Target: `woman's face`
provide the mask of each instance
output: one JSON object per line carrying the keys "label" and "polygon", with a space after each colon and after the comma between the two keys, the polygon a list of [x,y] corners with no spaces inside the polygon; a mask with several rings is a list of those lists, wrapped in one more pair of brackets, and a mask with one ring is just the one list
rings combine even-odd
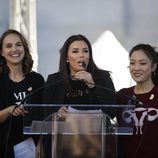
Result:
{"label": "woman's face", "polygon": [[8,66],[11,65],[13,65],[22,64],[22,60],[23,60],[25,54],[24,52],[24,48],[21,40],[19,36],[15,34],[9,34],[4,38],[3,42],[1,55],[5,58],[6,61]]}
{"label": "woman's face", "polygon": [[75,41],[71,43],[68,49],[67,60],[68,64],[69,63],[71,75],[75,74],[77,72],[82,70],[86,70],[87,67],[89,62],[90,55],[88,45],[83,41]]}
{"label": "woman's face", "polygon": [[144,83],[150,80],[151,80],[152,71],[153,72],[154,72],[156,68],[157,65],[156,64],[152,64],[152,62],[145,53],[141,50],[136,50],[138,51],[134,51],[131,55],[130,60],[129,70],[130,68],[130,73],[135,82],[140,83]]}

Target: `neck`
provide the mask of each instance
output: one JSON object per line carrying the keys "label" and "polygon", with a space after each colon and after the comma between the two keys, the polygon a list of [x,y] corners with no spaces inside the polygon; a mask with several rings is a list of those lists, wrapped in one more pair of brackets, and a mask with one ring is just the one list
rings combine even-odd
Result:
{"label": "neck", "polygon": [[24,74],[22,70],[22,66],[11,66],[10,68],[9,66],[10,71],[9,76],[10,79],[16,82],[19,82],[24,79],[25,75],[24,77]]}
{"label": "neck", "polygon": [[150,81],[143,83],[139,83],[135,86],[134,91],[136,94],[141,94],[150,92],[154,86],[154,83],[151,81]]}

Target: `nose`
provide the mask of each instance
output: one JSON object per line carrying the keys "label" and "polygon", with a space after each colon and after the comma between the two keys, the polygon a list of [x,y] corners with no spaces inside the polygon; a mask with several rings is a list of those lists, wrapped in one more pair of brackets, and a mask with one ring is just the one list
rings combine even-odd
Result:
{"label": "nose", "polygon": [[15,45],[12,46],[12,51],[16,51],[17,49]]}
{"label": "nose", "polygon": [[140,64],[135,64],[134,67],[135,70],[139,70],[140,68]]}
{"label": "nose", "polygon": [[84,56],[84,52],[83,51],[79,51],[79,57],[83,58]]}

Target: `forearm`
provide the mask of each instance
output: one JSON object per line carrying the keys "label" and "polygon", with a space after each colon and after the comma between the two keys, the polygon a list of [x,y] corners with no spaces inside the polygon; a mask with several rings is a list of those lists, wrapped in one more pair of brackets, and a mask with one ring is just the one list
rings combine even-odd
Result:
{"label": "forearm", "polygon": [[2,123],[6,121],[12,114],[13,107],[11,106],[12,107],[8,107],[3,110],[0,110],[0,123]]}

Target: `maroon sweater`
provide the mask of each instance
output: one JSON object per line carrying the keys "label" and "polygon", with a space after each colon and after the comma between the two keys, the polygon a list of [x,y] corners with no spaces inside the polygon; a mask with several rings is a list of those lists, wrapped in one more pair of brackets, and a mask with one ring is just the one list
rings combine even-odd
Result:
{"label": "maroon sweater", "polygon": [[[121,139],[125,156],[125,158],[157,158],[158,156],[158,86],[157,84],[150,92],[143,94],[135,94],[134,91],[134,87],[121,89],[118,93],[121,93],[130,96],[135,96],[137,100],[138,100],[144,104],[142,105],[136,105],[135,110],[125,117],[125,120],[130,121],[130,116],[134,123],[134,128],[133,135],[127,136],[122,136]],[[126,104],[128,103],[128,99],[122,95],[118,95],[118,103],[121,104]]]}

